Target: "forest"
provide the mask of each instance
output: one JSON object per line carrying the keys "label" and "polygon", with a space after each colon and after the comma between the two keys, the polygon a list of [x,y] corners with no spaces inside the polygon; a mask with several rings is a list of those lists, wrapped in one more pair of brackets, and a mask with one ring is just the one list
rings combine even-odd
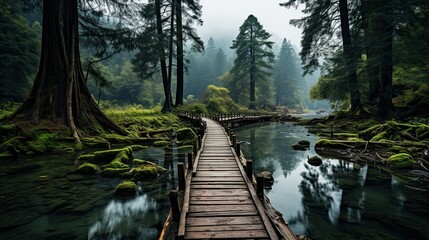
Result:
{"label": "forest", "polygon": [[[203,132],[188,115],[222,120],[232,116],[245,119],[245,116],[270,117],[270,124],[288,127],[279,131],[292,131],[286,138],[301,138],[278,147],[273,134],[265,136],[270,145],[261,140],[262,147],[253,150],[253,142],[265,133],[237,128],[238,136],[242,135],[253,160],[267,159],[268,153],[275,152],[278,160],[287,147],[287,157],[308,159],[300,189],[303,205],[309,197],[332,205],[335,197],[323,195],[337,190],[325,188],[321,198],[315,197],[317,175],[333,181],[346,193],[341,177],[329,175],[323,167],[338,168],[336,173],[349,170],[341,160],[360,166],[375,164],[408,191],[415,191],[423,195],[404,205],[408,212],[422,211],[423,215],[414,216],[407,212],[403,217],[384,224],[380,234],[367,236],[384,239],[402,239],[406,236],[429,239],[429,232],[406,226],[404,219],[412,218],[417,227],[426,225],[419,219],[428,216],[427,199],[429,173],[429,0],[357,0],[291,0],[276,2],[274,7],[285,12],[298,12],[300,17],[279,23],[283,16],[275,16],[279,24],[293,26],[301,31],[299,46],[291,40],[295,37],[285,31],[280,35],[271,31],[264,17],[248,11],[234,32],[227,32],[232,38],[219,37],[218,31],[200,36],[205,12],[216,11],[205,7],[205,0],[3,0],[0,4],[0,157],[0,178],[8,182],[0,190],[0,200],[4,202],[1,217],[13,216],[13,221],[0,220],[0,235],[8,239],[24,239],[34,234],[41,239],[49,239],[66,233],[66,239],[157,239],[168,209],[168,192],[177,179],[175,163],[187,155],[197,155]],[[73,233],[55,225],[52,231],[33,231],[42,217],[73,214],[95,219],[101,208],[120,200],[123,208],[131,196],[138,200],[151,196],[157,216],[135,211],[148,218],[139,223],[148,227],[143,235],[124,226],[111,232],[99,226],[92,232],[91,224],[79,227]],[[31,193],[34,184],[40,184],[48,189],[72,189],[59,199],[54,196],[55,190],[28,194],[38,199],[28,208],[22,203],[10,204],[23,196],[13,188],[20,187]],[[326,239],[350,235],[324,235],[306,224],[305,231],[296,225],[306,217],[299,215],[284,220],[290,221],[294,233],[313,239]],[[300,167],[292,168],[288,160],[280,161],[278,169],[269,160],[265,163],[256,162],[257,171],[281,172],[285,177]],[[99,190],[77,201],[78,192],[85,192],[86,186],[98,186]],[[319,169],[310,162],[309,153],[324,161]],[[375,213],[362,213],[364,219],[378,219]],[[341,204],[341,210],[354,208],[354,203]],[[22,209],[39,209],[26,217]],[[390,231],[396,223],[402,227],[397,233]],[[54,183],[56,178],[67,183],[61,186]],[[295,128],[309,133],[292,134]],[[340,159],[340,167],[328,159]],[[306,145],[307,138],[311,139],[311,149]],[[353,224],[343,218],[344,224]],[[106,224],[102,218],[97,224]],[[303,211],[309,216],[316,214]]]}

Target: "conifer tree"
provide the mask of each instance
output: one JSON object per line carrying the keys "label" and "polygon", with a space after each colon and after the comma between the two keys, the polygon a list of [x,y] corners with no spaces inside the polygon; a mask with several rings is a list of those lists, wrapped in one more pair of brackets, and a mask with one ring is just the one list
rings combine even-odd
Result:
{"label": "conifer tree", "polygon": [[[250,15],[241,26],[239,32],[230,49],[235,49],[237,56],[234,62],[234,65],[231,71],[232,76],[239,76],[242,72],[249,76],[249,109],[256,109],[256,82],[263,83],[270,85],[271,83],[271,71],[274,60],[274,56],[272,49],[273,42],[269,41],[271,34],[267,33],[254,15]],[[235,79],[235,81],[239,81],[239,79]]]}

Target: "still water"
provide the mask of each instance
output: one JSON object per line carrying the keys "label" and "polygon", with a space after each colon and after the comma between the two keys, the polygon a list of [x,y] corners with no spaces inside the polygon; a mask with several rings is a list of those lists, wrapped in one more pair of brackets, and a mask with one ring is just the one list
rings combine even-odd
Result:
{"label": "still water", "polygon": [[[404,183],[394,176],[373,165],[357,164],[336,159],[322,158],[323,164],[317,168],[307,163],[307,157],[315,156],[314,145],[318,138],[308,133],[305,127],[295,126],[291,123],[282,124],[278,123],[266,125],[245,127],[235,130],[238,141],[244,141],[248,144],[242,144],[242,150],[247,159],[252,159],[256,174],[263,171],[272,171],[274,179],[274,183],[270,189],[264,190],[274,207],[282,214],[292,230],[299,235],[304,234],[314,239],[429,239],[429,195],[426,189],[415,189],[411,183]],[[304,139],[309,140],[311,144],[311,149],[306,151],[294,151],[290,146]]]}
{"label": "still water", "polygon": [[178,159],[177,151],[152,148],[135,153],[133,157],[154,162],[170,170],[171,173],[154,180],[143,181],[139,182],[139,193],[134,197],[126,199],[117,198],[114,194],[114,189],[121,180],[104,178],[98,176],[86,177],[69,173],[75,168],[74,162],[77,156],[60,155],[39,157],[17,161],[3,161],[0,166],[0,239],[127,239],[143,239],[147,240],[156,239],[169,212],[168,192],[176,185],[177,178],[174,174]]}

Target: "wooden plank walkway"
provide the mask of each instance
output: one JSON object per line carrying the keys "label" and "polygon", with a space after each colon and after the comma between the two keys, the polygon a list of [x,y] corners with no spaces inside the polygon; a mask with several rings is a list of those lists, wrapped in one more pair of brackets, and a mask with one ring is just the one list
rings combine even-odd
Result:
{"label": "wooden plank walkway", "polygon": [[232,150],[228,137],[221,126],[214,121],[204,118],[207,124],[207,132],[203,144],[203,150],[197,158],[195,176],[188,178],[181,218],[179,226],[179,238],[190,239],[278,239],[274,229],[269,220],[260,201],[259,200],[250,180],[247,176],[236,155]]}

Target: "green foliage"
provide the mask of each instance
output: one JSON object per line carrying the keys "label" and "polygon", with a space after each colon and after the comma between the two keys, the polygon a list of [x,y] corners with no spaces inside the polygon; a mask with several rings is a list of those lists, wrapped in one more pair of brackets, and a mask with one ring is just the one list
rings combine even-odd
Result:
{"label": "green foliage", "polygon": [[155,166],[147,165],[143,165],[133,169],[133,173],[135,178],[139,180],[156,177],[158,176],[158,172],[156,167]]}
{"label": "green foliage", "polygon": [[0,101],[22,101],[26,96],[31,86],[32,82],[37,70],[39,56],[41,29],[40,24],[36,21],[32,27],[16,8],[13,8],[6,3],[0,4],[0,60],[0,77],[1,81],[0,96]]}
{"label": "green foliage", "polygon": [[207,91],[205,95],[205,101],[207,109],[208,112],[212,114],[224,114],[229,112],[233,112],[238,110],[238,107],[234,102],[229,96],[228,93],[229,93],[228,89],[222,87],[218,87],[213,85],[209,85],[207,89]]}
{"label": "green foliage", "polygon": [[277,106],[286,106],[289,108],[296,108],[296,106],[303,106],[303,85],[304,81],[300,75],[300,72],[298,68],[298,59],[294,51],[290,42],[285,39],[284,40],[275,66],[273,79],[274,81],[275,98],[275,102]]}
{"label": "green foliage", "polygon": [[274,62],[274,55],[272,51],[272,47],[273,43],[268,40],[271,36],[263,27],[255,16],[250,15],[240,27],[240,30],[230,49],[235,49],[237,57],[234,61],[233,67],[231,71],[233,79],[233,82],[241,80],[237,76],[245,73],[248,74],[250,90],[249,91],[249,108],[252,109],[256,107],[256,93],[259,92],[259,101],[262,105],[271,100],[271,74],[272,65]]}

